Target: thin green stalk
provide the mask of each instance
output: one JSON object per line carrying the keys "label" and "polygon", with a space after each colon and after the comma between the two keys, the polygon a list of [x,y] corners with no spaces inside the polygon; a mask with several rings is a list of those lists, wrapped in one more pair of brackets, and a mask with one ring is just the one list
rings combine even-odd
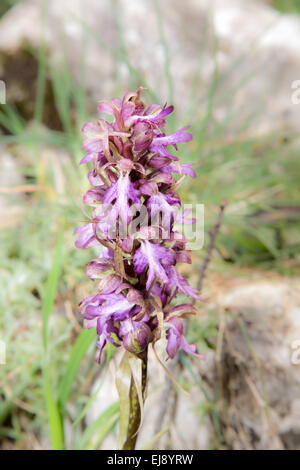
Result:
{"label": "thin green stalk", "polygon": [[48,327],[48,320],[53,308],[57,289],[60,272],[61,257],[64,229],[64,225],[63,225],[56,248],[52,267],[47,280],[45,291],[43,295],[42,310],[42,332],[44,353],[43,362],[43,368],[44,390],[47,410],[49,418],[51,442],[54,450],[60,450],[64,449],[64,432],[61,414],[53,392],[53,386],[51,381],[49,363],[48,336],[49,332]]}
{"label": "thin green stalk", "polygon": [[46,19],[47,13],[46,8],[46,4],[43,0],[42,5],[42,15],[41,34],[39,51],[38,58],[39,67],[38,71],[37,84],[37,89],[35,105],[34,116],[34,122],[41,123],[43,118],[44,100],[46,80],[46,46],[45,41]]}
{"label": "thin green stalk", "polygon": [[168,99],[170,103],[174,103],[174,89],[172,76],[171,71],[171,64],[169,52],[167,43],[164,30],[164,27],[160,10],[159,4],[157,0],[153,0],[154,9],[156,14],[158,30],[161,44],[163,48],[164,58],[164,68],[165,76],[167,81],[168,89]]}

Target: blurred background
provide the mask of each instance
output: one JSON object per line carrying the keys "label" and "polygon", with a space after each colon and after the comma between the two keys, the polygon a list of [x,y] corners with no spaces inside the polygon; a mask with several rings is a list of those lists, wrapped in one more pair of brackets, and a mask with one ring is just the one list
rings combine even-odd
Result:
{"label": "blurred background", "polygon": [[190,323],[187,334],[207,356],[204,362],[182,355],[172,369],[182,386],[191,393],[187,398],[175,390],[154,360],[150,357],[150,382],[144,422],[137,448],[212,449],[300,449],[300,238],[299,145],[300,81],[300,4],[298,0],[185,0],[51,0],[0,0],[0,79],[6,84],[6,102],[0,108],[0,340],[6,347],[6,356],[0,365],[0,449],[40,449],[57,448],[78,449],[115,448],[119,407],[114,384],[116,354],[108,347],[102,366],[95,364],[95,337],[82,332],[82,321],[77,311],[78,301],[92,292],[92,284],[84,278],[84,263],[94,255],[92,248],[82,252],[74,248],[73,230],[84,220],[81,198],[88,185],[85,168],[78,165],[82,155],[80,130],[84,122],[97,117],[97,102],[143,86],[145,102],[175,104],[175,117],[169,121],[169,131],[191,123],[194,138],[179,155],[184,162],[193,161],[198,178],[185,182],[180,191],[183,202],[205,203],[205,248],[193,252],[193,265],[181,271],[195,287],[209,242],[209,232],[216,222],[220,204],[226,198],[228,203],[202,287],[203,302],[199,303],[199,315]]}

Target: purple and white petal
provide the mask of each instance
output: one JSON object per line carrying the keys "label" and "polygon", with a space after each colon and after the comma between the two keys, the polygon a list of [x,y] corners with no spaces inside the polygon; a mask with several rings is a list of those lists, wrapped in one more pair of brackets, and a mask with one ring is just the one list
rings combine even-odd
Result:
{"label": "purple and white petal", "polygon": [[106,191],[103,201],[104,204],[113,204],[112,209],[110,215],[110,220],[116,220],[119,216],[126,225],[130,222],[131,218],[130,207],[130,202],[134,204],[137,207],[139,207],[141,203],[139,197],[139,192],[130,181],[128,172],[124,173],[126,174],[121,174],[117,182],[112,184]]}
{"label": "purple and white petal", "polygon": [[180,291],[184,293],[185,295],[190,296],[196,299],[200,299],[197,289],[191,287],[186,279],[183,278],[178,271],[175,266],[168,266],[167,269],[168,279],[168,283],[172,288],[174,287],[178,287]]}
{"label": "purple and white petal", "polygon": [[75,242],[75,245],[77,248],[86,249],[93,246],[97,246],[100,245],[100,244],[95,237],[95,231],[94,233],[93,223],[89,223],[74,230],[74,234],[80,233],[79,234],[79,236]]}
{"label": "purple and white petal", "polygon": [[166,266],[170,265],[175,262],[175,258],[173,252],[167,248],[159,244],[155,244],[148,241],[149,240],[141,241],[141,247],[137,250],[133,259],[134,265],[137,273],[140,274],[142,273],[146,266],[148,266],[148,275],[146,285],[146,289],[149,289],[151,285],[155,278],[164,283],[168,283],[168,279],[166,271]]}

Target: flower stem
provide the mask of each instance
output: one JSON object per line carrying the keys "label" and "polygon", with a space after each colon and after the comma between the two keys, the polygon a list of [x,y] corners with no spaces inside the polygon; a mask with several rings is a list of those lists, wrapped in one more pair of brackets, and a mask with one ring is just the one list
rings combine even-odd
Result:
{"label": "flower stem", "polygon": [[[135,378],[131,377],[130,392],[130,416],[128,428],[127,438],[121,450],[134,450],[135,448],[137,438],[141,423],[141,416],[142,416],[140,403],[134,379]],[[146,350],[139,356],[142,361],[142,398],[144,403],[145,399],[145,395],[147,382],[147,369],[148,351]]]}

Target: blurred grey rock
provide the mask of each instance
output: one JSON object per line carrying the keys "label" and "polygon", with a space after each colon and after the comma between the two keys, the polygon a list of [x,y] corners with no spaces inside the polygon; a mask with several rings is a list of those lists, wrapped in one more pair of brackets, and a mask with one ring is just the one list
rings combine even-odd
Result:
{"label": "blurred grey rock", "polygon": [[[224,330],[220,368],[222,376],[224,399],[226,403],[226,411],[224,415],[224,433],[227,445],[236,449],[243,448],[270,449],[300,449],[300,423],[299,419],[300,399],[300,280],[277,280],[273,281],[240,283],[241,285],[224,294],[221,304],[232,317],[227,317]],[[213,382],[217,380],[217,369],[209,380]]]}
{"label": "blurred grey rock", "polygon": [[23,213],[23,209],[21,203],[24,199],[22,192],[13,192],[12,188],[24,183],[15,159],[9,152],[5,146],[0,146],[0,165],[1,169],[0,174],[0,228],[2,229],[11,227],[21,220]]}
{"label": "blurred grey rock", "polygon": [[[131,65],[158,95],[161,101],[171,98],[165,71],[166,56],[161,34],[166,40],[174,91],[174,100],[179,112],[188,111],[201,118],[207,107],[203,100],[212,84],[215,66],[220,76],[213,104],[213,110],[210,120],[212,124],[227,120],[227,132],[242,130],[246,125],[256,132],[268,132],[275,129],[298,129],[300,105],[292,104],[292,83],[299,78],[300,20],[297,16],[282,15],[260,2],[240,0],[188,0],[183,3],[179,0],[166,0],[157,3],[163,27],[162,34],[154,2],[150,0],[87,1],[75,0],[53,0],[47,3],[47,13],[43,21],[42,0],[25,0],[7,13],[0,21],[0,53],[12,55],[27,44],[38,48],[43,36],[51,58],[60,61],[65,60],[72,74],[77,80],[81,79],[83,57],[88,88],[95,100],[111,96],[118,87],[125,91],[129,88],[130,70],[126,64],[128,59]],[[191,97],[193,105],[190,109],[187,103]],[[123,61],[116,62],[116,58],[123,55]]]}

